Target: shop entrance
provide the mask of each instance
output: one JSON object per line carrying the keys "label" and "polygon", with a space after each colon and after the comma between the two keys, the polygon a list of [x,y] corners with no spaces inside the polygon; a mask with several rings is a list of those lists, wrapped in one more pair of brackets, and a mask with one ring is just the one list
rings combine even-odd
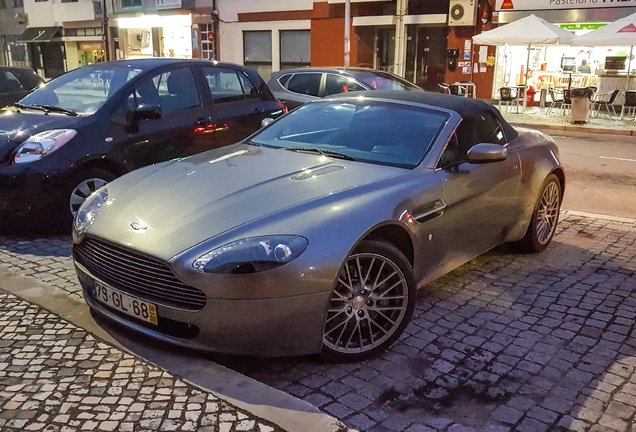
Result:
{"label": "shop entrance", "polygon": [[439,91],[438,83],[444,82],[446,69],[446,55],[448,31],[446,27],[435,27],[427,26],[409,25],[407,28],[407,38],[406,79],[414,83],[427,90],[434,91]]}
{"label": "shop entrance", "polygon": [[387,71],[392,73],[394,69],[395,55],[395,38],[396,32],[394,27],[390,28],[376,28],[375,41],[375,54],[374,63],[377,70]]}

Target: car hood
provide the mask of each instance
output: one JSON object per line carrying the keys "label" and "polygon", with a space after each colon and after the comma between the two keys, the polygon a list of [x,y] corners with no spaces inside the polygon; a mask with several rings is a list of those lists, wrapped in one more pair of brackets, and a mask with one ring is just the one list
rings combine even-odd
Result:
{"label": "car hood", "polygon": [[52,129],[60,129],[71,128],[76,129],[78,123],[82,117],[71,117],[64,114],[51,113],[47,115],[43,113],[37,112],[25,111],[19,112],[14,109],[7,108],[0,110],[0,165],[7,161],[14,149],[21,143],[29,137],[35,134]]}
{"label": "car hood", "polygon": [[[232,146],[204,153],[188,158],[138,170],[115,181],[108,186],[112,204],[105,207],[90,229],[89,233],[167,260],[201,242],[242,225],[307,202],[347,189],[353,188],[405,172],[404,169],[343,160],[277,149],[238,144]],[[131,227],[132,221],[149,228],[136,231]]]}

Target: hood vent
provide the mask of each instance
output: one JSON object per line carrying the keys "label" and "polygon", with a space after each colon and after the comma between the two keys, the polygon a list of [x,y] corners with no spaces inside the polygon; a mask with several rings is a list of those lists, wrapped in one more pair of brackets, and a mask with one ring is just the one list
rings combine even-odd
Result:
{"label": "hood vent", "polygon": [[344,169],[344,166],[326,166],[328,167],[323,167],[311,170],[306,170],[299,174],[292,176],[291,179],[296,180],[304,180],[313,178],[327,174]]}

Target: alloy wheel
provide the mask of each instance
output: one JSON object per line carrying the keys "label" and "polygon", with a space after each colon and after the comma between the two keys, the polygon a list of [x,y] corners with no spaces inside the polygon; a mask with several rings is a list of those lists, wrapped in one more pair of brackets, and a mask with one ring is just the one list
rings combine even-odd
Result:
{"label": "alloy wheel", "polygon": [[83,181],[75,187],[70,197],[69,205],[71,213],[74,216],[77,212],[86,199],[93,193],[99,189],[107,184],[108,182],[102,179],[98,178],[92,178]]}
{"label": "alloy wheel", "polygon": [[370,253],[352,254],[342,267],[330,302],[325,324],[323,343],[329,348],[339,353],[352,354],[366,352],[381,345],[394,334],[404,319],[408,305],[408,284],[405,275],[393,261],[381,255]]}
{"label": "alloy wheel", "polygon": [[560,203],[560,194],[558,186],[552,181],[545,189],[543,193],[537,214],[536,229],[537,240],[541,245],[545,245],[551,238],[556,228],[559,213]]}

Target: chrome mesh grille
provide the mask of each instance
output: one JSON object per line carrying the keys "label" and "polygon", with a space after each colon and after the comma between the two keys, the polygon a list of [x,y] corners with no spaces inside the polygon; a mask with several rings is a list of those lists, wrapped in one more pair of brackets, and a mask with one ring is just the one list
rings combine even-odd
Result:
{"label": "chrome mesh grille", "polygon": [[166,264],[119,246],[116,246],[88,236],[83,242],[74,246],[74,255],[77,262],[85,267],[95,276],[117,289],[145,300],[156,303],[183,309],[196,310],[202,309],[207,301],[204,293],[198,289],[187,286],[177,279]]}

